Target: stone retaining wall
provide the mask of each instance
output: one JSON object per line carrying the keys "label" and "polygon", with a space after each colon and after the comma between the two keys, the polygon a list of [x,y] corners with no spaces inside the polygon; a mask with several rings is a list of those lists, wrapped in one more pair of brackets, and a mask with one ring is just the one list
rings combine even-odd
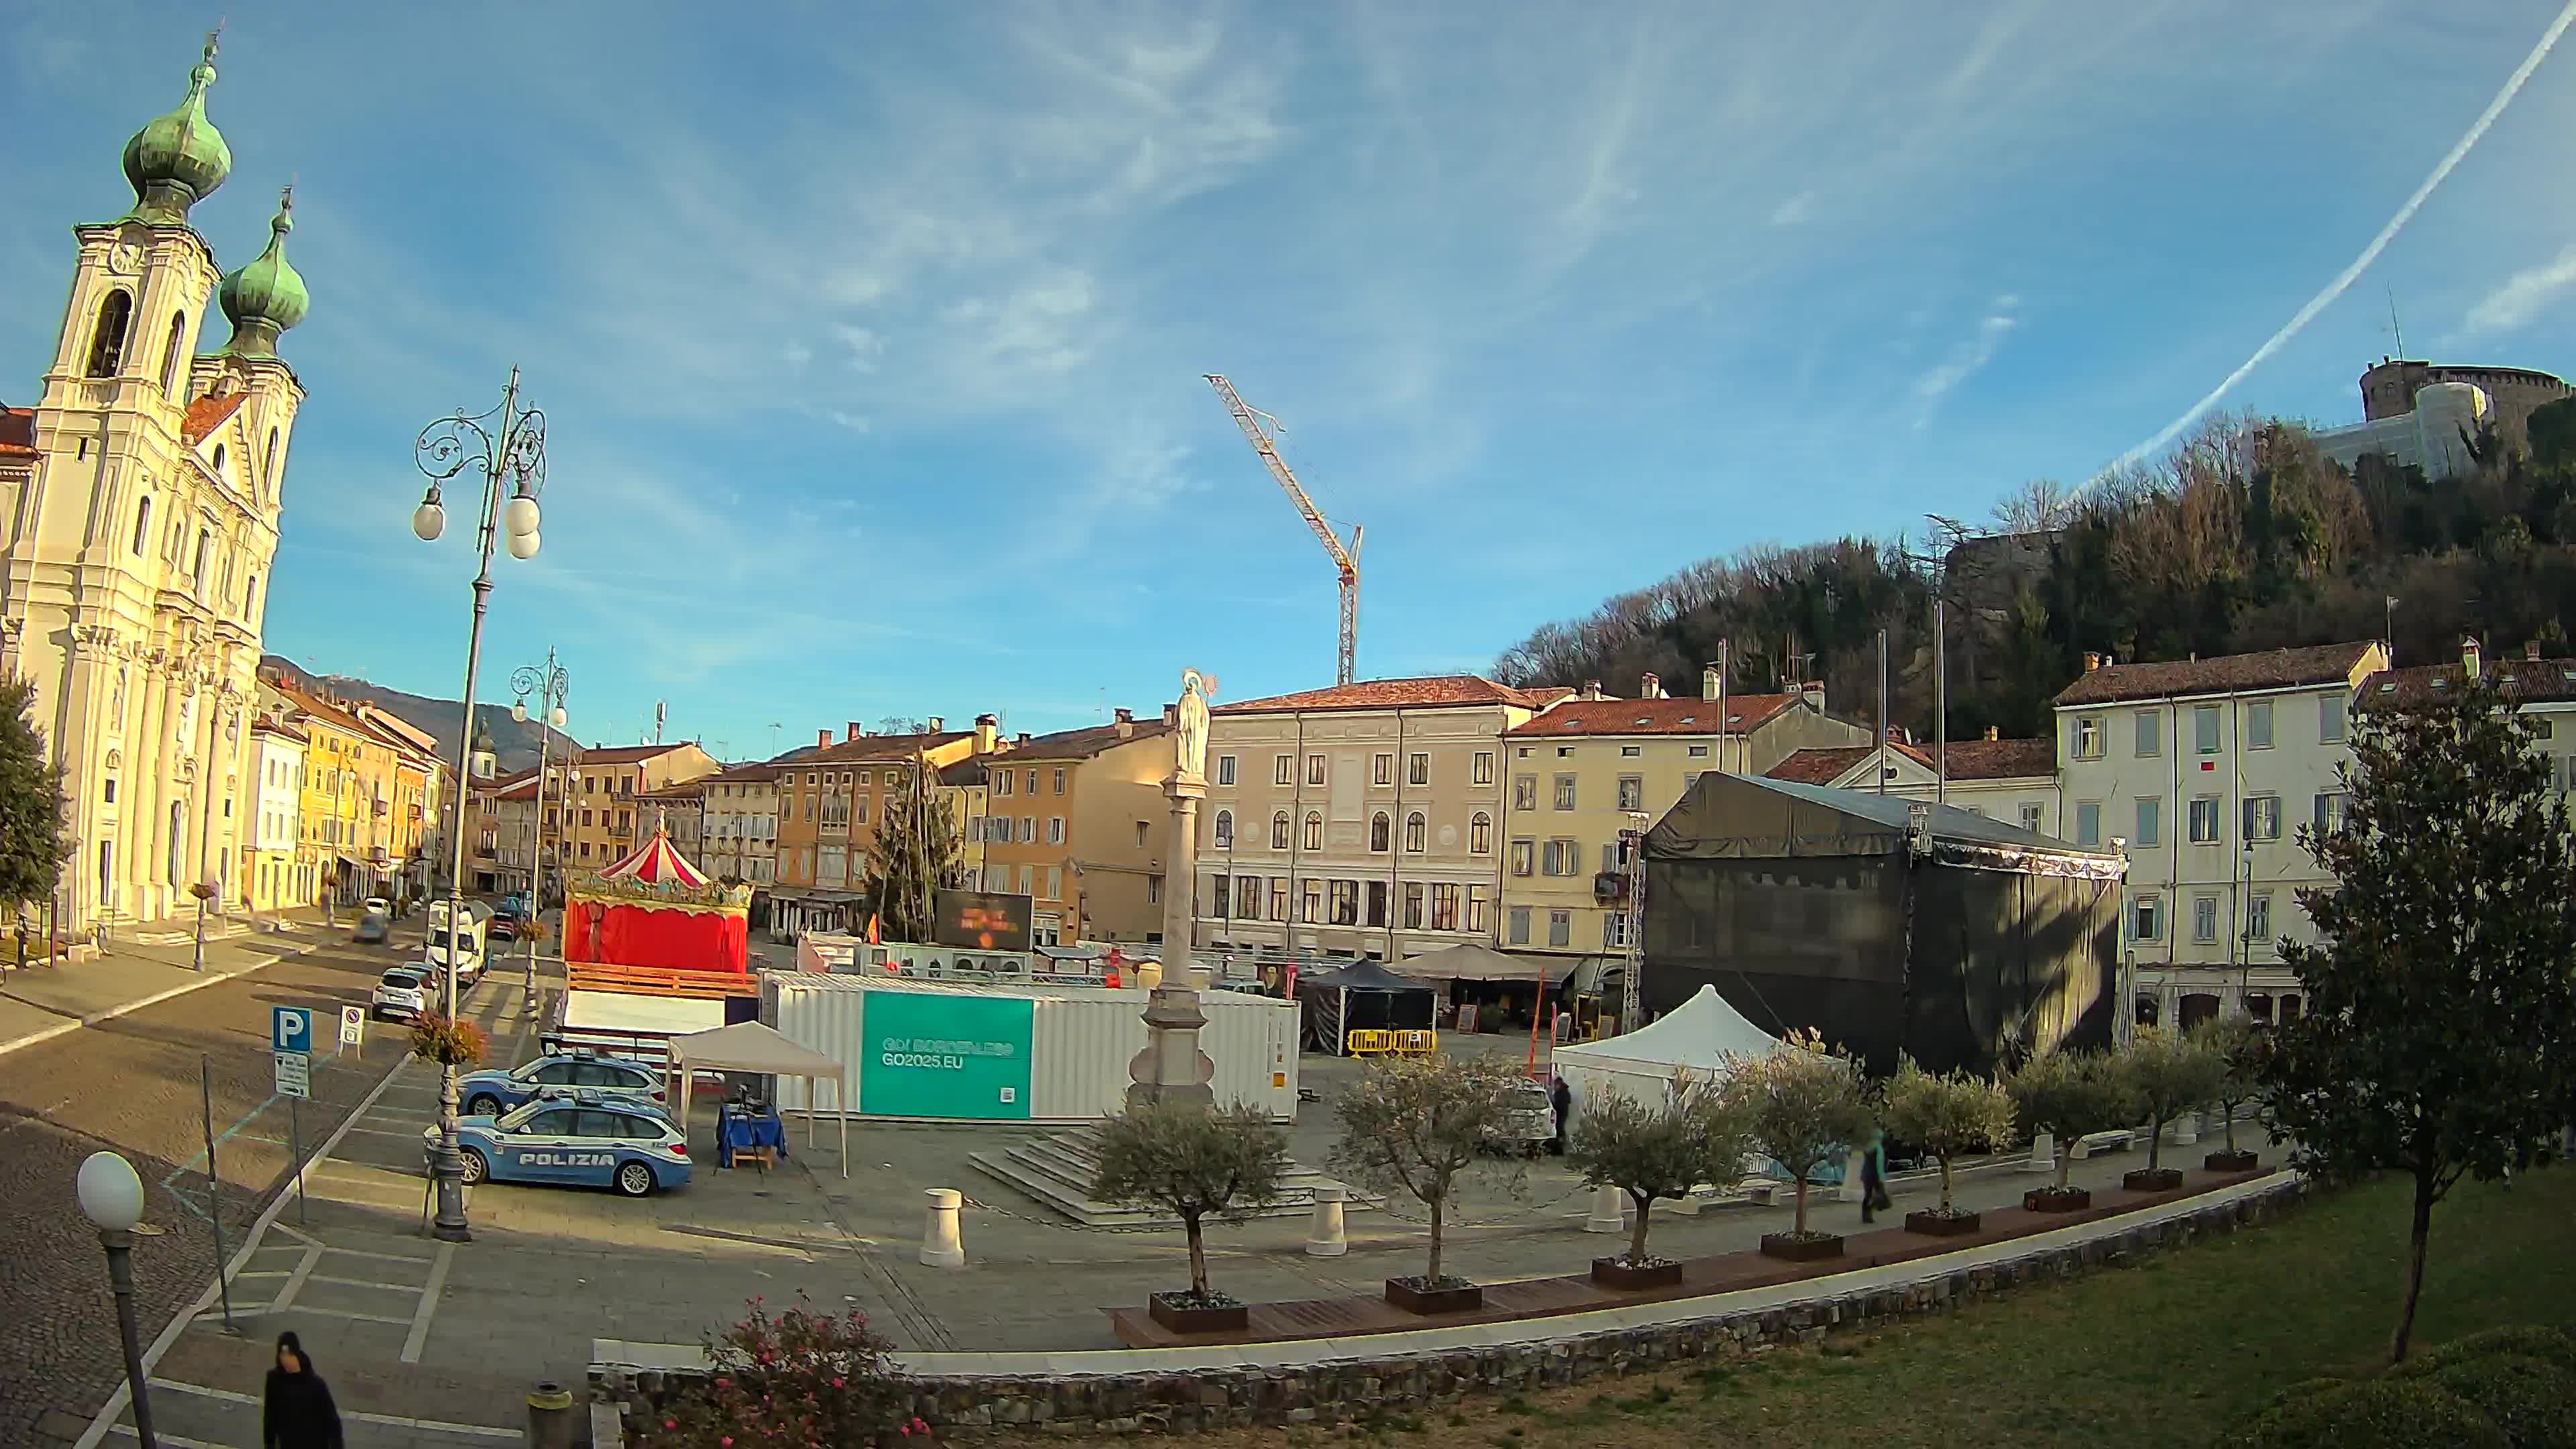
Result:
{"label": "stone retaining wall", "polygon": [[[1472,1393],[1522,1392],[1651,1370],[1673,1363],[1738,1357],[1756,1349],[1816,1341],[1829,1331],[1864,1329],[1958,1305],[2279,1219],[2306,1195],[2305,1179],[2294,1178],[2264,1191],[2178,1216],[1887,1288],[1835,1293],[1824,1279],[1809,1300],[1545,1341],[1404,1352],[1269,1369],[1223,1368],[1059,1377],[982,1375],[916,1379],[915,1413],[941,1428],[1021,1429],[1057,1433],[1119,1433],[1316,1422],[1426,1406]],[[590,1372],[593,1400],[641,1413],[691,1374],[594,1364]]]}

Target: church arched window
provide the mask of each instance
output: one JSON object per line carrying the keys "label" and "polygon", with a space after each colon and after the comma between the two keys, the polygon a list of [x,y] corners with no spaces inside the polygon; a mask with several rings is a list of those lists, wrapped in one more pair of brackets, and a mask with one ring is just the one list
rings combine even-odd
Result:
{"label": "church arched window", "polygon": [[183,356],[183,342],[186,318],[183,311],[172,315],[165,345],[165,353],[162,365],[162,389],[176,401],[180,386],[180,368]]}
{"label": "church arched window", "polygon": [[212,469],[219,477],[223,472],[227,455],[224,445],[219,443],[214,450],[211,463]]}
{"label": "church arched window", "polygon": [[148,541],[151,535],[151,524],[153,497],[146,495],[139,501],[132,542],[132,553],[138,557],[143,556]]}
{"label": "church arched window", "polygon": [[121,368],[131,322],[132,298],[126,291],[120,288],[110,291],[101,303],[93,333],[87,372],[92,378],[110,378],[118,375]]}
{"label": "church arched window", "polygon": [[248,576],[245,586],[243,602],[243,613],[246,618],[256,621],[257,617],[259,577],[254,571]]}
{"label": "church arched window", "polygon": [[264,459],[257,487],[263,495],[273,496],[277,487],[277,470],[280,441],[280,431],[273,426],[268,433]]}

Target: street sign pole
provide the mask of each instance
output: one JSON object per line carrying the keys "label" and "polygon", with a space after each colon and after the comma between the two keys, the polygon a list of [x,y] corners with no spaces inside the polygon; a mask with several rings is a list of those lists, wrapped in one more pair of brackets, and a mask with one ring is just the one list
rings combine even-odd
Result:
{"label": "street sign pole", "polygon": [[201,1094],[207,1161],[208,1216],[214,1239],[214,1271],[217,1276],[225,1333],[238,1335],[239,1330],[234,1321],[230,1302],[226,1257],[220,1219],[222,1207],[216,1157],[216,1140],[212,1129],[210,1057],[201,1055]]}
{"label": "street sign pole", "polygon": [[300,1142],[300,1099],[290,1096],[288,1100],[290,1111],[290,1148],[292,1156],[297,1200],[299,1228],[309,1226],[307,1214],[307,1192],[304,1178],[305,1165]]}

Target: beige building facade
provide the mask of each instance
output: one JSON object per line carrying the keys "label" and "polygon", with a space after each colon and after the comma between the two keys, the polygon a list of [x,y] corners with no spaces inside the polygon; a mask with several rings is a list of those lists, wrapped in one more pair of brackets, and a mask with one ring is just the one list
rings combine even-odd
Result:
{"label": "beige building facade", "polygon": [[1173,748],[1165,720],[1138,721],[1121,708],[1112,723],[1017,740],[1007,750],[982,760],[987,775],[982,877],[987,890],[1032,896],[1033,937],[1039,945],[1069,945],[1078,941],[1145,942],[1161,940],[1171,808],[1160,787],[1173,770]]}
{"label": "beige building facade", "polygon": [[702,779],[706,794],[706,836],[701,867],[710,873],[748,883],[763,895],[774,882],[777,839],[777,779],[782,767],[764,762],[734,766]]}

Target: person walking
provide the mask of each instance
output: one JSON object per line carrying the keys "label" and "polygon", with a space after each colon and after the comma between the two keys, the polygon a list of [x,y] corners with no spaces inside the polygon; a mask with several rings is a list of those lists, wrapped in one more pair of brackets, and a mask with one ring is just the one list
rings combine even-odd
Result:
{"label": "person walking", "polygon": [[1884,1133],[1874,1128],[1860,1155],[1861,1161],[1862,1224],[1873,1224],[1875,1211],[1892,1207],[1892,1200],[1885,1186]]}
{"label": "person walking", "polygon": [[275,1362],[266,1377],[262,1425],[262,1449],[344,1449],[342,1426],[331,1393],[301,1346],[298,1336],[292,1331],[281,1333],[277,1339]]}

